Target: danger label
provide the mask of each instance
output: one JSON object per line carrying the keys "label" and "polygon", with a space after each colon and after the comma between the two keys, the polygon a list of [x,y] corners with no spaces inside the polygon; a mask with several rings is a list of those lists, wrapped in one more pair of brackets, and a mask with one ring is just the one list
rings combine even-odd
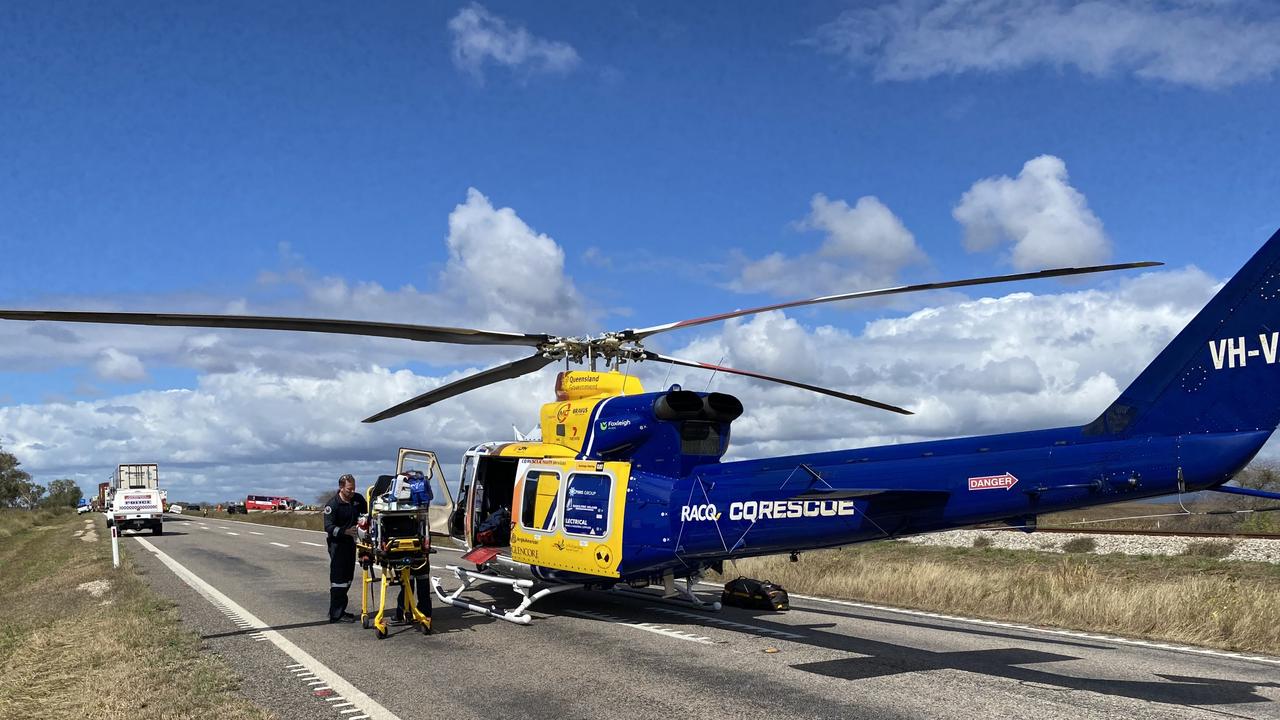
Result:
{"label": "danger label", "polygon": [[968,489],[971,491],[978,490],[1001,489],[1010,489],[1018,482],[1018,478],[1007,472],[1000,475],[972,477],[968,478]]}

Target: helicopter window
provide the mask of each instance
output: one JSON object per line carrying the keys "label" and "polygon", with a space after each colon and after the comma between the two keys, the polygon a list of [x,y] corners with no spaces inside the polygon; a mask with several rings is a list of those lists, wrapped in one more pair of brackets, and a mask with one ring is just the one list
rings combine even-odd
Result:
{"label": "helicopter window", "polygon": [[551,471],[529,471],[525,478],[521,506],[521,525],[527,529],[538,531],[551,531],[555,529],[555,511],[559,488],[559,474]]}
{"label": "helicopter window", "polygon": [[569,534],[599,538],[608,534],[612,477],[606,474],[592,473],[574,473],[569,476],[566,490],[563,517],[565,532]]}
{"label": "helicopter window", "polygon": [[721,437],[720,430],[717,424],[703,421],[685,421],[681,427],[681,452],[685,455],[719,455],[721,451]]}

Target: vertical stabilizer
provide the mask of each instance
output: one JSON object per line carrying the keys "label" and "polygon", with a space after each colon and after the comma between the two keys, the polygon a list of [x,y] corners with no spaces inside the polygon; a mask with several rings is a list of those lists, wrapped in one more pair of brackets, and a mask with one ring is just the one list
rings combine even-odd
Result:
{"label": "vertical stabilizer", "polygon": [[1181,434],[1274,430],[1280,422],[1280,231],[1273,235],[1098,419],[1084,428],[1088,434]]}

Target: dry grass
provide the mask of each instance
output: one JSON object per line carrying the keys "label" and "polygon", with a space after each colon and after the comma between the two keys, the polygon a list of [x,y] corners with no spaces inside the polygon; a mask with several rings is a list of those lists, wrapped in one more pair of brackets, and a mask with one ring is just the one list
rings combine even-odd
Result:
{"label": "dry grass", "polygon": [[1174,642],[1280,655],[1280,568],[1258,563],[1232,563],[1226,568],[1216,560],[1195,557],[1141,558],[1114,556],[1049,556],[1039,553],[984,549],[923,547],[899,543],[880,543],[802,555],[799,563],[790,563],[785,556],[751,559],[726,568],[726,575],[743,574],[776,582],[794,592],[1009,621],[1157,639]]}
{"label": "dry grass", "polygon": [[[323,515],[318,512],[258,512],[230,515],[225,512],[217,512],[210,509],[207,519],[230,520],[285,527],[323,531]],[[185,517],[198,520],[203,518],[202,512],[194,512],[183,515]]]}
{"label": "dry grass", "polygon": [[1235,548],[1235,543],[1229,542],[1209,541],[1190,542],[1183,551],[1183,555],[1217,559],[1221,559],[1231,555]]}
{"label": "dry grass", "polygon": [[[109,536],[100,529],[98,542],[82,542],[72,534],[84,528],[85,518],[102,525],[101,515],[41,514],[14,510],[0,514],[0,606],[6,610],[0,618],[0,717],[80,718],[217,718],[231,720],[271,717],[234,694],[235,678],[218,659],[200,652],[200,638],[181,627],[171,604],[155,595],[126,562],[117,571],[111,568]],[[107,588],[96,598],[78,585],[106,580]]]}
{"label": "dry grass", "polygon": [[1097,543],[1095,539],[1091,537],[1078,537],[1063,543],[1062,548],[1063,552],[1073,554],[1093,553],[1097,547]]}

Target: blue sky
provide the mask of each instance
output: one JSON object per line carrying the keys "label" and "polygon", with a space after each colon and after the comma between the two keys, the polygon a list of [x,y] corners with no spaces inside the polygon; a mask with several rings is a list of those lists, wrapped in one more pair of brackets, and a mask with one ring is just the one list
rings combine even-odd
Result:
{"label": "blue sky", "polygon": [[[565,332],[648,325],[730,308],[885,283],[988,274],[1054,263],[1154,259],[1169,263],[1161,274],[987,291],[992,298],[1023,291],[963,343],[933,317],[985,318],[976,293],[928,297],[889,306],[808,310],[671,337],[661,349],[842,387],[934,413],[913,426],[743,381],[722,381],[757,409],[735,439],[745,455],[1087,421],[1280,223],[1275,202],[1280,11],[1264,2],[955,2],[906,1],[875,3],[560,3],[200,4],[10,3],[0,21],[0,306],[262,312]],[[310,496],[347,468],[373,473],[400,443],[437,445],[444,455],[531,422],[551,375],[381,426],[343,431],[357,411],[508,357],[497,353],[263,334],[45,327],[6,323],[0,336],[0,441],[42,480],[71,475],[87,487],[117,462],[160,461],[176,494],[219,500],[255,488]],[[1060,366],[1044,333],[1071,325],[1055,314],[1127,300],[1155,314],[1141,327],[1081,327],[1080,359]],[[1004,421],[1003,403],[1041,408]],[[289,417],[260,425],[273,406]]]}

